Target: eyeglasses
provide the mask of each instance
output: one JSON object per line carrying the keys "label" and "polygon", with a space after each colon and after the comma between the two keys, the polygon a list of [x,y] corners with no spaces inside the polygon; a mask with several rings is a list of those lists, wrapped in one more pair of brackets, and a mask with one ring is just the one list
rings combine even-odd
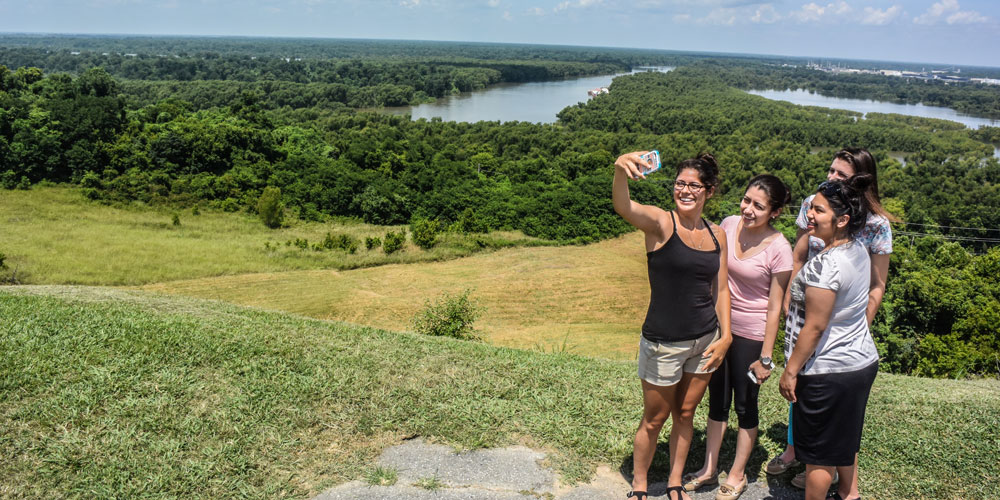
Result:
{"label": "eyeglasses", "polygon": [[679,192],[687,188],[694,194],[698,193],[705,189],[707,186],[695,182],[689,183],[677,179],[674,183],[674,189]]}

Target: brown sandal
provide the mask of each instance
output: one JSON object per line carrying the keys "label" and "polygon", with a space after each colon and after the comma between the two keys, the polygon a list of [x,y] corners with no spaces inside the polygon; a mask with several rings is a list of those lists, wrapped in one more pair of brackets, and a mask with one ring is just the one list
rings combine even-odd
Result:
{"label": "brown sandal", "polygon": [[684,484],[682,488],[689,493],[702,487],[715,485],[719,483],[718,474],[712,474],[708,479],[699,479],[695,473],[689,473],[684,475],[682,480]]}

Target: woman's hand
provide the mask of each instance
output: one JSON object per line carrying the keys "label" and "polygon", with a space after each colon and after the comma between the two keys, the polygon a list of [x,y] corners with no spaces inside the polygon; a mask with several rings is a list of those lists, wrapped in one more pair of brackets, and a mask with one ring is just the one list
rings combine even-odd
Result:
{"label": "woman's hand", "polygon": [[772,371],[768,369],[758,360],[750,365],[750,368],[753,372],[758,381],[757,384],[760,385],[764,383],[770,376]]}
{"label": "woman's hand", "polygon": [[779,380],[779,391],[786,400],[793,403],[797,401],[795,394],[795,390],[797,383],[797,375],[792,373],[786,368]]}
{"label": "woman's hand", "polygon": [[647,153],[647,151],[639,151],[637,152],[627,153],[619,156],[615,163],[615,168],[621,170],[628,178],[633,180],[640,179],[645,179],[644,171],[649,168],[648,162],[640,156]]}
{"label": "woman's hand", "polygon": [[709,345],[706,349],[702,356],[704,358],[709,358],[708,362],[704,365],[706,370],[710,370],[720,366],[730,346],[732,341],[731,337],[721,337]]}

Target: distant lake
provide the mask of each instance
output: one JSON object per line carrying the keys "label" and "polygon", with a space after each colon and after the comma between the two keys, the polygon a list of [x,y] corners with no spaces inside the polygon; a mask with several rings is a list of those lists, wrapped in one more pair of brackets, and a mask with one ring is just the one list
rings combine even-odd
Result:
{"label": "distant lake", "polygon": [[522,121],[536,123],[554,123],[558,112],[566,107],[588,100],[587,90],[609,86],[613,78],[620,75],[649,71],[669,72],[674,67],[643,67],[626,73],[541,82],[496,84],[485,89],[442,98],[432,103],[413,106],[384,108],[384,112],[395,114],[410,113],[413,119],[440,117],[443,121],[469,122],[484,121]]}
{"label": "distant lake", "polygon": [[830,97],[814,93],[804,89],[794,90],[752,90],[746,92],[773,100],[779,100],[805,106],[816,106],[854,111],[865,113],[890,113],[948,120],[963,123],[966,127],[975,129],[985,126],[1000,126],[1000,120],[970,116],[960,113],[950,108],[917,104],[899,104],[870,100]]}

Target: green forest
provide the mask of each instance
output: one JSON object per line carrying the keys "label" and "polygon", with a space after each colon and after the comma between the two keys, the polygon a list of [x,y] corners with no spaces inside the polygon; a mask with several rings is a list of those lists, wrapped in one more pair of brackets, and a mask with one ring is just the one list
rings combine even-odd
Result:
{"label": "green forest", "polygon": [[[38,38],[18,43],[0,37],[0,188],[27,189],[41,182],[79,184],[85,196],[100,203],[144,203],[255,212],[265,188],[277,189],[291,216],[311,221],[339,215],[385,225],[432,219],[464,231],[519,230],[528,235],[567,244],[587,244],[633,230],[613,212],[610,193],[614,157],[635,149],[658,149],[668,165],[706,150],[721,160],[723,181],[706,212],[715,221],[736,212],[744,184],[756,173],[772,172],[790,185],[797,203],[823,179],[832,151],[848,145],[869,148],[879,160],[879,186],[885,206],[898,217],[887,293],[873,330],[886,370],[941,378],[1000,374],[1000,247],[1000,164],[993,155],[1000,128],[969,130],[957,123],[932,119],[801,107],[744,93],[749,88],[808,88],[833,95],[945,105],[990,116],[1000,114],[1000,87],[895,85],[896,78],[838,76],[762,60],[665,52],[503,45],[347,41],[337,44],[217,40],[207,47],[189,39],[84,38],[52,41],[52,49],[40,48]],[[616,78],[609,93],[561,111],[555,124],[420,121],[358,109],[420,102],[493,84],[612,73],[647,64],[677,65],[670,73],[644,73]],[[670,206],[669,174],[632,184],[633,193],[641,202]],[[779,222],[786,234],[795,233],[790,215]],[[889,154],[905,152],[905,166]]]}

